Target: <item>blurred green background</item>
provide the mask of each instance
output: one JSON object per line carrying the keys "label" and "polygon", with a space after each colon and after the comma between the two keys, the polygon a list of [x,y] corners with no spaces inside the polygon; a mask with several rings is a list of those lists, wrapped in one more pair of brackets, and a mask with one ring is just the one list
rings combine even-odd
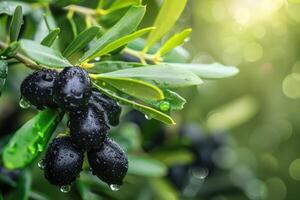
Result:
{"label": "blurred green background", "polygon": [[[156,169],[150,165],[144,165],[145,171],[149,171],[150,175],[146,175],[141,172],[136,172],[128,176],[122,189],[117,192],[111,192],[108,187],[88,175],[81,175],[82,181],[76,185],[82,189],[81,184],[97,188],[90,191],[101,195],[103,199],[201,199],[224,200],[262,199],[275,200],[299,200],[300,168],[300,104],[299,99],[300,93],[300,4],[295,0],[289,2],[285,0],[189,0],[186,9],[169,36],[185,28],[192,27],[194,32],[184,46],[190,53],[190,62],[195,63],[210,63],[219,62],[223,64],[237,66],[241,72],[235,77],[217,81],[208,81],[196,88],[183,89],[178,92],[188,100],[184,110],[173,114],[178,125],[171,127],[167,127],[152,120],[148,121],[138,114],[127,109],[123,115],[123,121],[120,127],[111,133],[135,158],[146,155],[168,165],[167,174],[161,178],[151,175],[151,169]],[[10,74],[6,90],[0,100],[0,124],[2,139],[15,130],[36,111],[26,111],[18,108],[19,92],[19,85],[29,71],[15,64],[10,70]],[[44,180],[43,175],[35,163],[31,168],[33,172],[32,187],[37,193],[45,193],[49,199],[80,199],[78,191],[73,191],[69,194],[63,194]],[[160,1],[144,0],[147,5],[147,13],[142,26],[151,26],[159,9]],[[93,1],[84,1],[80,4],[91,6],[95,5]],[[69,32],[71,27],[65,26],[63,32]],[[143,145],[143,151],[137,150],[139,145]],[[90,199],[102,199],[98,196]],[[220,147],[214,144],[220,142]],[[8,189],[1,185],[1,189]]]}

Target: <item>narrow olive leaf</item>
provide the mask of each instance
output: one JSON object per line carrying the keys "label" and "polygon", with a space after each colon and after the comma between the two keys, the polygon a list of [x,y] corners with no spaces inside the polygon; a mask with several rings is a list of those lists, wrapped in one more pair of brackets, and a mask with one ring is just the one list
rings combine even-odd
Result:
{"label": "narrow olive leaf", "polygon": [[10,40],[10,42],[14,42],[15,41],[18,39],[22,24],[23,24],[23,19],[22,8],[21,6],[17,6],[14,12],[11,22],[9,30]]}
{"label": "narrow olive leaf", "polygon": [[156,28],[154,27],[149,27],[137,31],[133,33],[120,38],[112,42],[107,45],[102,49],[98,52],[96,52],[94,56],[97,57],[101,57],[99,56],[105,55],[127,44],[137,38],[138,38],[148,32]]}
{"label": "narrow olive leaf", "polygon": [[130,68],[143,66],[143,64],[134,62],[115,61],[114,61],[100,61],[102,62],[97,62],[93,63],[94,65],[94,67],[87,69],[88,72],[94,74],[98,74],[110,72],[118,70]]}
{"label": "narrow olive leaf", "polygon": [[13,169],[22,168],[30,164],[45,148],[52,134],[56,128],[62,117],[62,113],[52,109],[47,109],[42,111],[33,118],[23,125],[13,136],[10,141],[5,148],[3,154],[3,160],[5,167],[9,169]]}
{"label": "narrow olive leaf", "polygon": [[123,92],[127,94],[136,98],[143,99],[155,100],[159,100],[164,99],[164,96],[162,91],[157,87],[156,86],[143,81],[134,79],[126,78],[112,77],[99,74],[100,75],[95,75],[91,77],[95,80],[99,80],[98,79],[110,84],[110,85]]}
{"label": "narrow olive leaf", "polygon": [[54,30],[50,31],[48,35],[41,41],[41,45],[48,46],[48,47],[52,46],[52,45],[58,36],[60,32],[60,28],[55,28]]}
{"label": "narrow olive leaf", "polygon": [[143,6],[132,6],[120,20],[110,29],[101,36],[91,47],[80,59],[79,62],[82,63],[93,59],[97,57],[96,53],[101,49],[111,42],[129,34],[135,30],[140,23],[145,13],[145,7]]}
{"label": "narrow olive leaf", "polygon": [[2,94],[2,90],[5,84],[6,79],[8,74],[8,65],[6,61],[2,60],[0,60],[0,95]]}
{"label": "narrow olive leaf", "polygon": [[17,6],[21,6],[23,11],[23,14],[28,14],[31,10],[30,4],[19,1],[1,1],[0,4],[0,14],[2,14],[13,15]]}
{"label": "narrow olive leaf", "polygon": [[63,53],[64,57],[68,57],[77,52],[81,50],[86,46],[88,45],[88,43],[92,41],[96,36],[99,33],[100,29],[99,27],[94,26],[89,28],[88,28],[80,33],[78,35],[66,48]]}
{"label": "narrow olive leaf", "polygon": [[172,27],[180,16],[185,7],[187,0],[164,0],[162,6],[156,19],[154,23],[155,30],[152,30],[147,40],[147,42],[144,48],[144,51],[147,52],[151,46],[152,46],[164,36]]}
{"label": "narrow olive leaf", "polygon": [[23,52],[30,58],[40,64],[46,66],[59,68],[62,67],[71,66],[71,63],[65,58],[57,51],[51,48],[42,45],[35,41],[25,39],[21,39],[23,40],[20,40],[20,46]]}
{"label": "narrow olive leaf", "polygon": [[130,106],[134,109],[135,109],[145,114],[149,119],[152,118],[171,125],[175,124],[174,120],[169,116],[157,110],[139,103],[135,102],[119,96],[109,90],[105,89],[101,87],[95,83],[92,84],[96,87],[96,88],[112,98],[115,99],[122,104]]}
{"label": "narrow olive leaf", "polygon": [[192,29],[188,28],[190,29],[186,29],[180,33],[176,34],[166,41],[164,45],[158,50],[156,54],[161,56],[166,54],[168,52],[174,48],[183,44],[184,42],[189,36],[192,30]]}
{"label": "narrow olive leaf", "polygon": [[194,73],[200,77],[204,79],[217,79],[230,77],[235,75],[239,73],[239,69],[235,67],[231,66],[225,66],[221,64],[217,63],[209,64],[189,64],[171,63],[166,63],[167,65],[175,67],[182,69],[189,70]]}
{"label": "narrow olive leaf", "polygon": [[182,68],[161,64],[163,65],[153,65],[142,67],[133,68],[120,70],[112,72],[102,74],[102,76],[116,77],[121,78],[131,78],[140,79],[157,85],[163,88],[169,88],[184,87],[188,86],[197,85],[203,83],[201,79],[191,71]]}
{"label": "narrow olive leaf", "polygon": [[167,172],[167,168],[166,165],[165,165],[159,161],[152,158],[147,157],[143,156],[137,156],[129,155],[128,157],[129,165],[128,174],[139,176],[150,177],[161,177],[165,176]]}
{"label": "narrow olive leaf", "polygon": [[109,7],[110,8],[106,10],[106,13],[110,13],[120,9],[135,5],[141,5],[141,0],[117,0]]}
{"label": "narrow olive leaf", "polygon": [[[190,57],[190,55],[188,51],[183,48],[183,47],[180,46],[174,49],[173,49],[167,53],[162,57],[165,63],[166,62],[187,63],[189,61]],[[137,51],[142,51],[146,43],[146,40],[142,38],[139,38],[131,42],[126,47]],[[150,54],[154,54],[160,49],[160,45],[157,43],[153,45],[148,51]],[[126,52],[123,52],[124,59],[129,60],[131,59],[131,56],[126,54]]]}
{"label": "narrow olive leaf", "polygon": [[176,92],[166,89],[167,90],[163,90],[165,98],[163,100],[159,101],[143,100],[149,105],[150,105],[155,108],[165,112],[173,111],[177,111],[182,110],[186,102],[186,100],[178,94]]}
{"label": "narrow olive leaf", "polygon": [[19,49],[19,42],[15,41],[15,42],[10,43],[8,47],[6,48],[1,52],[0,53],[1,56],[7,59],[14,57],[17,53]]}

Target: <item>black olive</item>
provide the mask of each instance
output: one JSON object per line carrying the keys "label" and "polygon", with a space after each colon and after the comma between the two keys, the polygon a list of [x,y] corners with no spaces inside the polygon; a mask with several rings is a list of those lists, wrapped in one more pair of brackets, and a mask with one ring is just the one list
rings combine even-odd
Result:
{"label": "black olive", "polygon": [[44,167],[44,176],[51,184],[59,186],[68,185],[75,181],[75,180],[79,175],[82,169],[83,162],[84,156],[84,152],[78,148],[73,145],[70,137],[61,137],[53,140],[49,146],[46,152],[44,162],[43,161]]}
{"label": "black olive", "polygon": [[55,81],[54,88],[54,99],[57,104],[62,108],[68,111],[76,110],[81,107],[87,105],[89,99],[91,94],[91,82],[87,72],[79,67],[65,67],[59,74]]}
{"label": "black olive", "polygon": [[55,80],[58,74],[56,71],[48,69],[43,69],[34,72],[25,78],[21,85],[21,92],[22,98],[23,98],[28,101],[39,109],[42,109],[46,107],[56,107],[56,105],[53,100],[53,89]]}
{"label": "black olive", "polygon": [[105,111],[99,109],[93,105],[89,105],[85,107],[74,112],[70,112],[70,121],[69,126],[71,134],[71,138],[74,144],[81,148],[85,150],[89,150],[93,148],[99,148],[106,137],[109,129],[107,118]]}
{"label": "black olive", "polygon": [[106,112],[108,118],[109,124],[113,126],[117,126],[119,124],[119,120],[121,112],[121,108],[117,103],[117,102],[106,95],[94,90],[92,93],[90,100],[90,104],[93,104],[98,107],[102,107]]}
{"label": "black olive", "polygon": [[119,145],[115,142],[108,138],[104,141],[104,142],[101,148],[92,150],[88,152],[88,158],[89,164],[92,170],[93,175],[94,174],[103,181],[110,185],[122,185],[123,181],[128,169],[128,159],[126,154]]}

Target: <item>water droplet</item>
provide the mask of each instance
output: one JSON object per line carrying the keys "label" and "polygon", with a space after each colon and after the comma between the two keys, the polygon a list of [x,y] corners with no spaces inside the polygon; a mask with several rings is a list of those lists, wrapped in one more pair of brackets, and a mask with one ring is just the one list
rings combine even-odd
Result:
{"label": "water droplet", "polygon": [[38,130],[38,134],[42,139],[45,135],[45,132],[39,131]]}
{"label": "water droplet", "polygon": [[101,59],[100,57],[97,57],[93,60],[98,61],[102,60]]}
{"label": "water droplet", "polygon": [[164,111],[168,111],[170,108],[170,103],[166,101],[162,101],[159,106],[160,110]]}
{"label": "water droplet", "polygon": [[39,144],[37,144],[37,148],[38,152],[42,152],[44,150],[43,145]]}
{"label": "water droplet", "polygon": [[186,38],[185,37],[184,42],[189,42],[190,41],[190,37]]}
{"label": "water droplet", "polygon": [[60,187],[60,190],[62,193],[66,193],[70,192],[71,188],[71,186],[69,185],[64,185]]}
{"label": "water droplet", "polygon": [[109,186],[112,191],[118,191],[121,187],[121,186],[116,184],[112,184]]}
{"label": "water droplet", "polygon": [[44,159],[43,159],[38,162],[38,166],[42,171],[45,167],[45,166]]}
{"label": "water droplet", "polygon": [[145,115],[145,118],[148,120],[152,119],[147,115]]}
{"label": "water droplet", "polygon": [[7,57],[2,55],[1,57],[0,55],[0,58],[4,60],[8,58]]}
{"label": "water droplet", "polygon": [[27,149],[31,154],[35,154],[37,149],[36,148],[34,145],[30,145],[30,147],[29,145]]}
{"label": "water droplet", "polygon": [[104,82],[101,83],[103,84],[101,85],[106,86],[106,83]]}
{"label": "water droplet", "polygon": [[21,98],[19,102],[19,106],[24,109],[26,109],[30,107],[31,105],[28,101],[23,98]]}
{"label": "water droplet", "polygon": [[194,168],[196,169],[192,169],[192,174],[194,177],[202,180],[206,178],[209,174],[209,170],[206,168]]}
{"label": "water droplet", "polygon": [[11,153],[15,153],[16,151],[16,146],[18,145],[15,144],[14,144],[10,145],[10,147],[8,148],[8,152]]}

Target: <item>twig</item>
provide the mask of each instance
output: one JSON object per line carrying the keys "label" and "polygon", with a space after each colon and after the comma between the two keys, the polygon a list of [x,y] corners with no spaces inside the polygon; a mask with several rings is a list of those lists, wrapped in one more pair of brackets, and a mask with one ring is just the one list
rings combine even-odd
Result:
{"label": "twig", "polygon": [[[21,62],[26,66],[29,68],[36,70],[36,69],[40,69],[42,67],[38,65],[33,61],[24,55],[20,53],[18,53],[12,58],[14,58]],[[8,45],[4,43],[1,40],[0,43],[0,49],[4,49],[8,47]]]}

